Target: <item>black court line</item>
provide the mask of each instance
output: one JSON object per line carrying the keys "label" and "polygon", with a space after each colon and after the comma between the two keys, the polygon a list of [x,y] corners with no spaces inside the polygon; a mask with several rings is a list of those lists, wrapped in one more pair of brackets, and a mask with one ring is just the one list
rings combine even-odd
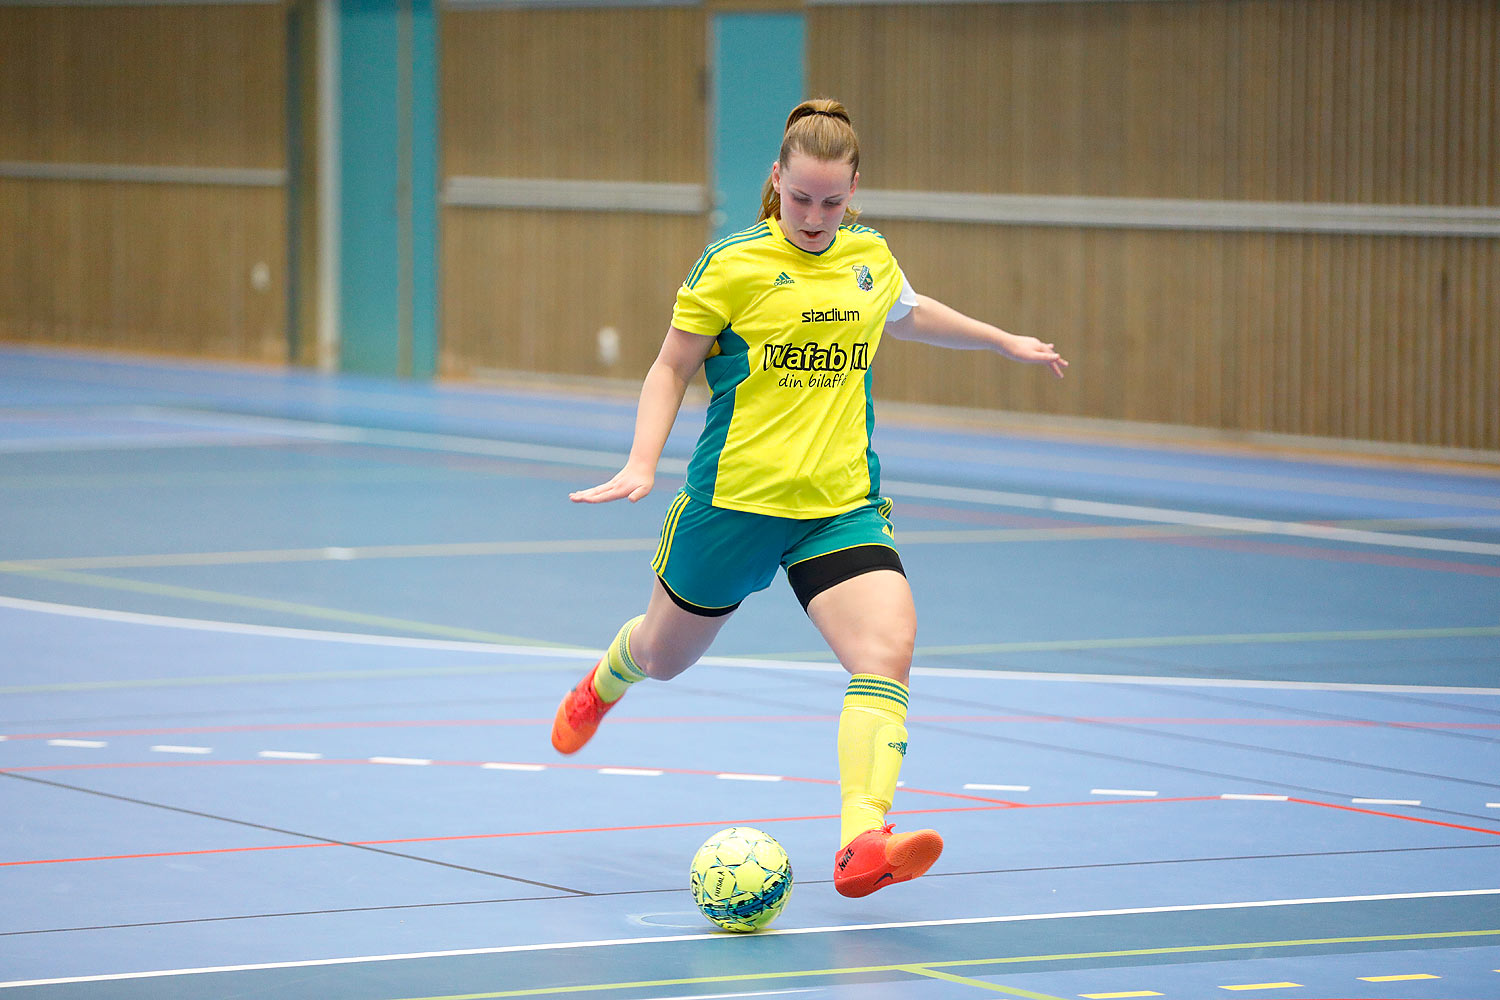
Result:
{"label": "black court line", "polygon": [[[133,731],[152,728],[144,724],[153,720],[187,720],[225,718],[242,718],[246,711],[237,708],[161,713],[140,713],[62,718],[30,718],[23,720],[0,719],[0,726],[20,728],[48,726],[91,727],[87,730],[72,728],[54,733],[48,732],[47,736],[74,736],[98,731],[93,727],[112,722],[133,722],[139,724],[128,727]],[[420,700],[399,699],[386,702],[278,705],[273,707],[278,714],[316,714],[315,725],[330,722],[327,718],[316,713],[373,710],[458,707],[471,709],[483,705],[502,707],[525,706],[528,702],[537,703],[541,698],[495,698],[491,697]],[[182,725],[160,727],[159,732],[166,733],[192,728]],[[19,734],[12,731],[9,738],[38,738],[38,734],[29,732]],[[255,726],[243,726],[244,731],[253,731]]]}
{"label": "black court line", "polygon": [[1185,697],[1202,701],[1231,705],[1266,709],[1311,718],[1354,723],[1373,730],[1386,729],[1401,732],[1455,738],[1494,744],[1500,743],[1500,736],[1492,737],[1472,733],[1451,731],[1440,728],[1443,724],[1437,723],[1430,725],[1372,720],[1358,716],[1292,707],[1250,699],[1210,694],[1199,691],[1183,691]]}
{"label": "black court line", "polygon": [[[1348,799],[1354,797],[1354,793],[1298,785],[1279,779],[1214,771],[1173,763],[1057,745],[1043,742],[966,730],[934,724],[908,721],[908,729],[919,728],[923,730],[1043,750],[1063,754],[1157,768],[1173,772],[1191,774],[1303,792],[1331,799]],[[1496,817],[1426,806],[1410,808],[1437,814],[1496,823]]]}
{"label": "black court line", "polygon": [[[1044,749],[1059,753],[1140,765],[1240,782],[1268,785],[1334,799],[1350,799],[1362,793],[1298,785],[1278,779],[1204,770],[1179,764],[1071,747],[907,719],[910,728]],[[1495,784],[1315,755],[1252,744],[1244,744],[1117,723],[1098,722],[1055,714],[1059,719],[1157,737],[1203,743],[1252,752],[1299,758],[1338,765],[1351,766],[1435,780],[1477,785],[1484,788],[1500,788]],[[924,691],[921,701],[958,706],[970,711],[977,708],[1018,715],[1038,715],[1034,710],[947,697]],[[795,709],[817,714],[819,707],[761,695],[744,694],[739,700],[783,710]],[[1494,816],[1424,805],[1412,808],[1436,814],[1494,823]],[[679,685],[673,689],[707,696],[722,695],[718,691]],[[811,684],[817,682],[808,675],[795,675],[791,678]]]}
{"label": "black court line", "polygon": [[[555,901],[582,897],[549,895],[545,896],[496,898],[319,909],[314,910],[259,913],[71,927],[41,928],[20,931],[0,932],[0,938],[86,931],[125,929],[293,917],[429,909],[468,906]],[[591,897],[606,898],[654,894],[687,893],[691,890],[685,888],[625,890],[590,894]]]}
{"label": "black court line", "polygon": [[[1396,701],[1472,713],[1490,717],[1500,717],[1500,709],[1487,708],[1477,705],[1438,701],[1438,700],[1393,692],[1361,692],[1369,696]],[[1493,667],[1495,661],[1492,658],[1482,661]]]}
{"label": "black court line", "polygon": [[[1385,773],[1474,786],[1485,789],[1500,789],[1500,784],[1455,776],[1432,773],[1278,748],[1169,731],[1123,723],[1051,713],[1039,713],[1049,717],[1090,727],[1114,730],[1152,737],[1292,758],[1320,763],[1348,766]],[[923,695],[924,701],[935,701],[972,708],[985,708],[1004,713],[1036,716],[1038,712],[1013,706],[993,704],[928,695]]]}
{"label": "black court line", "polygon": [[358,844],[334,838],[294,831],[191,809],[131,797],[0,770],[1,776],[58,789],[98,796],[118,801],[290,836],[305,840],[339,846],[501,879],[582,897],[596,895],[589,892],[506,874],[367,845]]}
{"label": "black court line", "polygon": [[[1122,869],[1141,867],[1329,857],[1500,849],[1498,844],[1483,844],[1303,852],[1187,858],[1175,858],[1098,863],[959,871],[929,872],[925,877],[937,879],[983,875],[1025,874],[1068,871]],[[553,901],[574,898],[567,896],[535,896],[354,907],[232,915],[71,927],[43,928],[0,933],[0,938],[78,932],[311,916]],[[592,894],[593,898],[611,898],[646,895],[688,893],[687,888],[661,888],[655,889],[622,890]],[[812,880],[798,878],[796,885],[804,886],[833,884],[831,879]]]}
{"label": "black court line", "polygon": [[1411,853],[1500,849],[1500,843],[1443,846],[1384,848],[1338,851],[1322,851],[1193,858],[1171,858],[1165,859],[982,870],[958,873],[942,872],[930,872],[922,877],[941,878],[963,875],[1015,874],[1159,866],[1268,860],[1278,860]]}
{"label": "black court line", "polygon": [[[1180,678],[1187,681],[1203,677],[1216,677],[1226,679],[1273,680],[1298,681],[1297,677],[1257,677],[1238,672],[1233,668],[1221,669],[1162,659],[1139,653],[1131,653],[1118,650],[1077,650],[1071,652],[1086,659],[1144,667],[1163,672],[1164,679]],[[1338,669],[1347,672],[1376,667],[1402,667],[1409,672],[1416,666],[1473,666],[1492,667],[1495,662],[1494,656],[1440,656],[1423,658],[1405,657],[1393,659],[1324,659],[1291,664],[1270,663],[1263,666],[1294,674],[1298,671]],[[1394,692],[1383,692],[1350,689],[1346,693],[1369,695],[1387,694],[1394,698],[1415,697]],[[1359,680],[1329,681],[1333,685],[1359,685]],[[1486,688],[1499,694],[1500,688]],[[1465,687],[1485,686],[1469,684]],[[1181,673],[1185,670],[1195,671],[1191,673]]]}

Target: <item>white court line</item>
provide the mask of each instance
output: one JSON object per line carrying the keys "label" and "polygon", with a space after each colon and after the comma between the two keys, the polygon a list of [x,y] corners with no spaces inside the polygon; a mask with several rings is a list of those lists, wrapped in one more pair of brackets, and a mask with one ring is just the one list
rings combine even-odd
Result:
{"label": "white court line", "polygon": [[[440,433],[369,428],[323,422],[154,406],[133,406],[125,411],[134,416],[163,423],[186,424],[200,433],[205,425],[217,433],[232,430],[273,436],[380,445],[503,457],[604,469],[617,470],[628,456],[623,453],[554,445],[543,445]],[[1323,495],[1336,486],[1334,495],[1384,499],[1399,498],[1446,506],[1477,506],[1490,509],[1500,507],[1500,499],[1486,494],[1453,493],[1434,490],[1404,490],[1394,494],[1390,486],[1364,490],[1356,483],[1313,481],[1304,483],[1311,489],[1299,490],[1304,481],[1259,477],[1263,484],[1287,492]],[[909,494],[937,498],[958,499],[931,491],[964,490],[966,502],[980,502],[1037,509],[1068,510],[1045,504],[1072,502],[1062,498],[919,483],[882,480],[882,490],[889,495]],[[684,459],[662,458],[657,471],[672,474],[684,474],[688,464]],[[1078,501],[1093,510],[1103,507],[1143,511],[1149,508]],[[1204,476],[1219,477],[1235,474],[1205,471]]]}
{"label": "white court line", "polygon": [[150,751],[163,753],[186,754],[200,755],[213,753],[213,748],[197,746],[167,745],[154,745],[149,747]]}
{"label": "white court line", "polygon": [[165,616],[61,604],[0,596],[0,606],[19,610],[119,623],[265,637],[413,649],[489,653],[574,659],[582,657],[598,658],[603,651],[579,647],[510,645],[458,640],[448,640],[317,630]]}
{"label": "white court line", "polygon": [[107,742],[103,741],[75,739],[58,738],[46,740],[48,746],[80,748],[101,748],[107,746]]}
{"label": "white court line", "polygon": [[1423,803],[1419,800],[1397,799],[1367,798],[1351,798],[1352,804],[1367,805],[1384,805],[1419,806]]}
{"label": "white court line", "polygon": [[1159,795],[1159,791],[1148,790],[1113,789],[1104,788],[1095,788],[1090,791],[1091,795],[1106,796],[1135,797],[1154,797]]}
{"label": "white court line", "polygon": [[661,770],[630,768],[613,768],[607,767],[598,769],[598,773],[602,775],[644,777],[660,777],[665,773]]}
{"label": "white court line", "polygon": [[647,1000],[728,1000],[734,998],[765,996],[775,996],[798,993],[814,992],[817,988],[793,988],[789,989],[738,993],[721,993],[696,995],[684,997],[676,996],[669,997],[647,998]]}
{"label": "white court line", "polygon": [[934,499],[945,499],[996,506],[1021,508],[1152,523],[1182,525],[1241,533],[1279,535],[1377,546],[1500,556],[1500,544],[1430,536],[1415,536],[1298,522],[1278,521],[1173,509],[1004,492],[984,489],[882,480],[882,492],[891,496],[913,496]]}
{"label": "white court line", "polygon": [[127,433],[75,438],[61,437],[0,440],[0,453],[36,453],[210,447],[263,446],[275,439],[260,435],[210,430],[199,432],[163,432]]}
{"label": "white court line", "polygon": [[545,765],[538,764],[496,762],[486,762],[479,765],[483,769],[487,769],[511,771],[536,772],[546,770]]}
{"label": "white court line", "polygon": [[[1226,902],[965,918],[762,930],[757,937],[788,936],[947,926],[980,925],[1083,918],[1233,910],[1291,906],[1500,895],[1500,888]],[[30,986],[156,978],[212,973],[319,967],[377,962],[535,952],[694,941],[721,942],[743,940],[737,936],[718,932],[666,936],[514,945],[469,949],[305,960],[1,982],[0,989]]]}
{"label": "white court line", "polygon": [[426,766],[432,764],[432,759],[426,759],[377,756],[368,758],[370,763],[379,764],[399,765],[410,766]]}
{"label": "white court line", "polygon": [[716,778],[724,780],[767,782],[778,782],[783,780],[782,776],[775,775],[755,774],[727,773],[716,774]]}
{"label": "white court line", "polygon": [[1221,800],[1236,801],[1271,801],[1284,802],[1289,801],[1289,797],[1283,795],[1226,793],[1220,796]]}
{"label": "white court line", "polygon": [[703,994],[687,996],[678,996],[647,998],[645,1000],[730,1000],[734,998],[769,996],[777,996],[791,994],[812,992],[819,988],[792,988],[788,989],[748,992]]}
{"label": "white court line", "polygon": [[323,754],[314,752],[283,751],[273,750],[263,750],[258,753],[258,757],[273,759],[302,760],[318,760],[323,759]]}
{"label": "white court line", "polygon": [[[253,636],[386,647],[470,652],[574,660],[597,660],[603,651],[598,648],[518,645],[317,630],[165,616],[61,604],[0,596],[1,608],[120,623]],[[1500,695],[1500,687],[1346,683],[1136,675],[991,670],[972,668],[914,667],[912,673],[919,676],[1082,683],[1390,693]],[[759,669],[844,673],[837,663],[706,655],[699,662],[705,665]],[[1306,641],[1342,638],[1336,633],[1306,636]],[[1472,630],[1477,636],[1488,636],[1495,630],[1485,627]],[[1234,637],[1246,645],[1256,637],[1248,635]],[[1107,641],[1088,640],[1090,646],[1103,648]],[[1139,641],[1126,639],[1122,644],[1139,645]],[[1454,629],[1436,630],[1450,636]],[[1378,638],[1360,632],[1358,638]],[[1266,638],[1280,640],[1279,633]],[[129,687],[128,681],[116,686]]]}
{"label": "white court line", "polygon": [[1024,785],[988,784],[982,783],[970,783],[962,785],[964,790],[998,791],[1025,792],[1032,790],[1030,785]]}
{"label": "white court line", "polygon": [[[628,456],[620,453],[598,450],[534,444],[447,434],[379,429],[319,422],[159,407],[142,406],[131,409],[138,416],[165,422],[209,423],[232,429],[271,436],[317,440],[341,443],[369,444],[527,460],[617,470]],[[676,473],[686,472],[687,461],[675,459],[662,459],[657,471]]]}
{"label": "white court line", "polygon": [[[884,480],[881,488],[888,496],[910,496],[1164,524],[1188,525],[1255,534],[1287,535],[1367,545],[1500,556],[1500,544],[1427,536],[1417,536],[1161,508],[924,483]],[[153,407],[135,407],[131,412],[154,420],[203,423],[287,437],[390,446],[548,462],[594,468],[618,469],[627,456],[614,452],[420,432],[386,430],[325,423]],[[1489,496],[1460,494],[1442,501],[1453,505],[1476,504],[1492,507],[1497,502]],[[664,458],[658,462],[658,472],[681,474],[687,470],[686,460]]]}

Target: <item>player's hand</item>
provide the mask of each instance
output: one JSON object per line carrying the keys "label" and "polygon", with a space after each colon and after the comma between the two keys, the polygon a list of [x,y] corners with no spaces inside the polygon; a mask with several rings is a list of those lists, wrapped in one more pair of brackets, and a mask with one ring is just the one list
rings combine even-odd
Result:
{"label": "player's hand", "polygon": [[1045,343],[1034,337],[1024,336],[1015,336],[1007,346],[1007,352],[1012,359],[1025,363],[1046,364],[1058,378],[1062,378],[1069,363],[1056,351],[1054,344]]}
{"label": "player's hand", "polygon": [[650,493],[654,485],[654,475],[649,472],[642,472],[627,466],[605,483],[591,488],[570,493],[570,501],[581,503],[604,503],[624,498],[636,503]]}

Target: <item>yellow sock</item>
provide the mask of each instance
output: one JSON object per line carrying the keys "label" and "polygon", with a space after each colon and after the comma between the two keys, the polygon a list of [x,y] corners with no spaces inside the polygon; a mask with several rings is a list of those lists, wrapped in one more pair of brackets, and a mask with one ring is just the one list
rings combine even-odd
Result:
{"label": "yellow sock", "polygon": [[629,639],[636,626],[645,618],[641,615],[630,620],[622,626],[594,674],[593,681],[595,690],[604,702],[611,703],[619,700],[630,686],[645,678],[646,674],[632,659],[629,647]]}
{"label": "yellow sock", "polygon": [[886,812],[890,809],[907,745],[905,722],[909,694],[907,686],[879,675],[855,674],[847,687],[840,716],[838,747],[841,794],[841,848],[861,833],[884,826]]}

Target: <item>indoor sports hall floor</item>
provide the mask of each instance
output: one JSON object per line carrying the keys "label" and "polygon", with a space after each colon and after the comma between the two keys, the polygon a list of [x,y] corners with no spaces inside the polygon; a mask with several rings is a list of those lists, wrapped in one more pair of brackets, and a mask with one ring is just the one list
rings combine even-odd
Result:
{"label": "indoor sports hall floor", "polygon": [[[686,412],[655,494],[637,506],[574,507],[565,494],[612,473],[629,442],[630,399],[393,382],[9,349],[0,360],[0,999],[274,997],[280,1000],[555,997],[595,1000],[784,996],[809,1000],[1138,997],[1427,998],[1494,1000],[1500,986],[1500,469],[1445,466],[882,424],[876,439],[922,621],[897,828],[939,827],[949,848],[928,878],[846,901],[830,885],[837,807],[834,726],[845,682],[782,581],[747,603],[704,663],[673,683],[637,687],[576,759],[554,755],[547,734],[556,702],[649,592],[648,559],[702,411]],[[768,933],[720,934],[696,913],[687,890],[687,861],[711,831],[735,823],[759,825],[787,846],[798,878],[788,909]]]}

